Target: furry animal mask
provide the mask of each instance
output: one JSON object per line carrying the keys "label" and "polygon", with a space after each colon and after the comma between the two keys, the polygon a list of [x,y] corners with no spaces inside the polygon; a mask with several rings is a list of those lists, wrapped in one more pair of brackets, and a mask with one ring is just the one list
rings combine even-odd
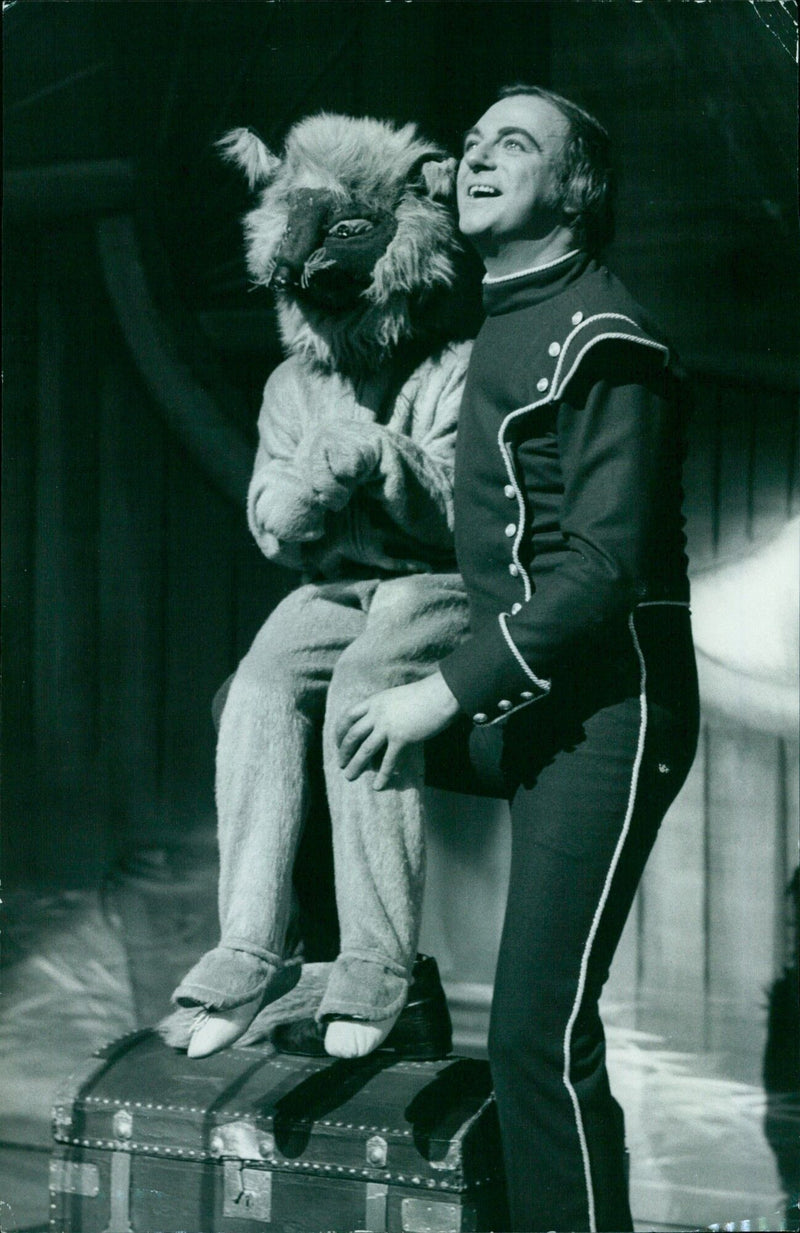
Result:
{"label": "furry animal mask", "polygon": [[255,282],[276,290],[281,336],[286,349],[328,369],[351,372],[377,367],[403,341],[422,338],[434,343],[469,335],[474,325],[456,304],[470,299],[465,287],[464,252],[459,241],[451,206],[455,164],[438,147],[418,137],[413,124],[398,129],[388,122],[323,113],[302,120],[289,131],[281,159],[272,154],[252,129],[235,129],[219,142],[225,157],[243,169],[253,190],[261,189],[260,204],[244,218],[248,269]]}

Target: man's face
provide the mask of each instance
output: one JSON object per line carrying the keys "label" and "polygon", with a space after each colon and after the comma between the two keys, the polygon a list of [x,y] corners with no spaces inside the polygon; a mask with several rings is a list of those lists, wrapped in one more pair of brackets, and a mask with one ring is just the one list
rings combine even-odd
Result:
{"label": "man's face", "polygon": [[460,229],[481,254],[493,252],[514,240],[540,240],[562,222],[558,169],[559,159],[569,127],[566,117],[547,100],[536,96],[516,95],[495,102],[467,134],[457,179],[457,194]]}

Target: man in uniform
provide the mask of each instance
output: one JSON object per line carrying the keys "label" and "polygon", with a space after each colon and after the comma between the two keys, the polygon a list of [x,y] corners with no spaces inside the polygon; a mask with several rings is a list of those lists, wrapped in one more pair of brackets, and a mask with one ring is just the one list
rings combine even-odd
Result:
{"label": "man in uniform", "polygon": [[509,894],[496,978],[489,1044],[515,1230],[631,1230],[626,1180],[623,1115],[609,1088],[598,999],[658,827],[690,768],[697,740],[697,696],[681,503],[681,468],[684,452],[685,382],[672,351],[638,304],[598,260],[613,231],[608,137],[601,125],[574,103],[535,86],[505,89],[467,135],[458,175],[459,227],[483,259],[486,320],[473,349],[459,422],[455,488],[456,549],[471,606],[471,636],[424,680],[376,695],[350,711],[339,730],[340,759],[349,777],[380,761],[376,789],[387,783],[404,746],[427,739],[432,774],[437,740],[447,746],[449,773],[439,785],[503,793],[511,805],[512,852]]}

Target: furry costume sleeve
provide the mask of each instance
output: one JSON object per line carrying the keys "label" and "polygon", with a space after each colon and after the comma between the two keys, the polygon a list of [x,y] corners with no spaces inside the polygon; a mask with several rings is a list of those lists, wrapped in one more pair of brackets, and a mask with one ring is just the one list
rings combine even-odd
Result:
{"label": "furry costume sleeve", "polygon": [[266,384],[259,421],[259,446],[247,503],[251,530],[266,556],[292,568],[327,577],[339,576],[349,563],[396,573],[452,566],[452,480],[456,423],[470,347],[466,342],[446,346],[438,356],[424,361],[393,396],[380,387],[380,382],[366,381],[354,384],[344,377],[311,369],[291,358],[277,368]]}

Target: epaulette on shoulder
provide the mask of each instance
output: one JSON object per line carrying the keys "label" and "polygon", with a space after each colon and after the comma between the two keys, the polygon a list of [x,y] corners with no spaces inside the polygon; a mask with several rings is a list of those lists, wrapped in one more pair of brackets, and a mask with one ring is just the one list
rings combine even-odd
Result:
{"label": "epaulette on shoulder", "polygon": [[646,354],[650,354],[657,365],[666,366],[670,359],[670,349],[666,344],[658,340],[633,318],[620,312],[605,311],[587,315],[577,313],[573,319],[572,327],[561,347],[550,388],[552,398],[560,398],[589,352],[599,344],[605,342],[629,343]]}

